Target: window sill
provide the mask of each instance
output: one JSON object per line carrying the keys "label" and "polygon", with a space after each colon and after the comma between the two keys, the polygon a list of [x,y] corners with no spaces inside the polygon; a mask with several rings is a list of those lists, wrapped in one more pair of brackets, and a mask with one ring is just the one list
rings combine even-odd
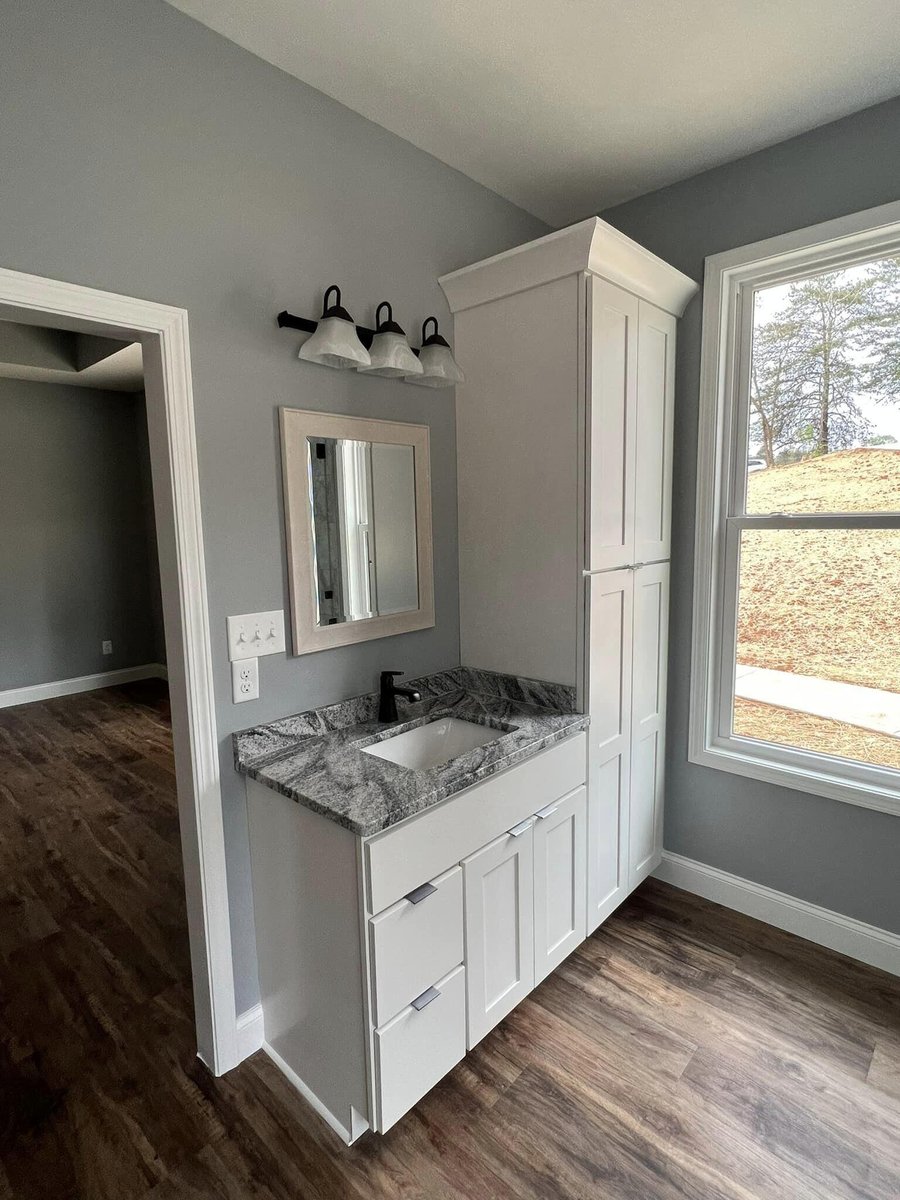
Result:
{"label": "window sill", "polygon": [[900,772],[893,787],[886,777],[896,773],[874,767],[837,760],[780,747],[772,747],[738,738],[718,738],[714,742],[692,747],[688,757],[691,763],[772,784],[889,814],[900,816]]}

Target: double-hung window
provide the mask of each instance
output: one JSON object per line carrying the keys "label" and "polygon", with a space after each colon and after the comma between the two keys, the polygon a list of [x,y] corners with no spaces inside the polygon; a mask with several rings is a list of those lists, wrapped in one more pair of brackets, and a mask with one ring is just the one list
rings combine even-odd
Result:
{"label": "double-hung window", "polygon": [[705,276],[689,756],[693,762],[900,814],[900,205],[889,206],[708,258]]}

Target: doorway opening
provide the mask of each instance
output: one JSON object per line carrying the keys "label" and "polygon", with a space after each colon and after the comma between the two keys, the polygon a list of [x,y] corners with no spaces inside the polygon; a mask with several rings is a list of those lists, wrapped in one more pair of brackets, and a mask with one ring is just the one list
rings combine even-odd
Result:
{"label": "doorway opening", "polygon": [[[210,643],[187,321],[183,310],[0,268],[0,345],[29,347],[34,373],[19,386],[68,388],[40,371],[106,372],[107,395],[132,396],[117,411],[95,398],[96,416],[104,409],[106,462],[99,467],[91,495],[115,531],[117,515],[130,527],[117,552],[133,558],[126,571],[103,581],[104,563],[86,550],[80,569],[64,566],[81,560],[71,544],[79,525],[58,509],[42,544],[25,509],[18,552],[24,556],[20,579],[40,577],[26,557],[48,562],[48,548],[60,551],[53,579],[45,579],[44,605],[55,606],[44,623],[44,661],[34,644],[30,667],[17,645],[17,673],[1,684],[0,719],[6,714],[7,737],[0,745],[0,768],[27,743],[45,757],[54,778],[39,785],[48,791],[65,788],[67,775],[93,758],[107,789],[107,832],[145,821],[147,847],[154,844],[153,821],[165,826],[165,774],[168,770],[172,820],[177,815],[197,1052],[216,1075],[239,1062]],[[51,833],[52,818],[45,813],[43,826],[20,824],[18,852],[11,834],[7,852],[25,861]],[[116,446],[138,445],[142,437],[146,479],[141,483],[138,460],[131,475],[115,462]],[[36,475],[62,472],[63,447],[54,465],[46,432],[37,442]],[[95,838],[92,844],[110,873],[128,872],[127,855]],[[58,875],[59,903],[79,900],[78,884]],[[91,482],[76,456],[70,456],[71,488]],[[32,908],[36,922],[43,911],[48,931],[55,919],[46,903]],[[84,610],[93,607],[98,626],[83,625]],[[24,714],[10,743],[10,714]],[[85,599],[93,587],[104,600],[93,606]],[[76,666],[76,653],[88,648],[87,666]],[[134,524],[142,509],[145,525],[142,539]],[[122,370],[131,383],[108,384]],[[158,611],[153,614],[155,581],[158,577]],[[132,809],[117,807],[131,792]],[[118,634],[106,628],[121,617]],[[45,846],[50,863],[60,860]],[[134,915],[136,927],[147,913]]]}

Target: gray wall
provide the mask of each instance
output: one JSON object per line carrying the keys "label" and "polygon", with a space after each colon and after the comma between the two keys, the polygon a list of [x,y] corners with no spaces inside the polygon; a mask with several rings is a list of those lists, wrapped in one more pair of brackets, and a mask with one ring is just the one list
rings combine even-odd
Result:
{"label": "gray wall", "polygon": [[[187,308],[189,316],[227,846],[238,1009],[253,1004],[257,994],[243,786],[233,771],[228,735],[233,730],[374,687],[380,668],[425,672],[459,662],[453,394],[297,362],[298,338],[274,325],[280,308],[317,313],[325,286],[336,281],[354,318],[371,322],[377,302],[388,297],[401,324],[415,335],[424,316],[449,319],[437,276],[547,231],[540,223],[422,152],[240,49],[157,0],[0,1],[3,117],[0,127],[0,265]],[[276,656],[260,661],[260,701],[233,706],[225,642],[225,615],[287,606],[276,414],[279,404],[430,424],[433,475],[436,629],[296,659]]]}
{"label": "gray wall", "polygon": [[[677,379],[668,778],[665,842],[667,849],[873,924],[900,932],[900,820],[891,816],[688,764],[686,756],[698,416],[701,299],[693,301],[680,327]],[[603,213],[606,219],[697,280],[701,281],[705,256],[900,198],[900,102],[899,98]]]}
{"label": "gray wall", "polygon": [[[142,396],[52,384],[0,379],[0,564],[0,629],[4,630],[0,652],[0,691],[160,661],[153,598],[159,587],[145,476],[146,419]],[[102,656],[101,641],[113,640],[113,655]]]}

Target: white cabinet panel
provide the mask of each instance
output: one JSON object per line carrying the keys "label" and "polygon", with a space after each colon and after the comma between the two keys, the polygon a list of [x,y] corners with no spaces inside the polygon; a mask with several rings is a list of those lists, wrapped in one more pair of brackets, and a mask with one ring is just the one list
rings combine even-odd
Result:
{"label": "white cabinet panel", "polygon": [[638,338],[638,363],[635,416],[636,444],[634,475],[634,562],[643,563],[667,559],[670,555],[672,447],[674,409],[675,317],[641,300],[639,307]]}
{"label": "white cabinet panel", "polygon": [[588,710],[591,716],[588,763],[588,895],[587,930],[590,934],[624,897],[627,881],[627,864],[624,851],[627,839],[631,737],[633,597],[634,572],[628,569],[592,575],[589,580],[589,624],[587,641],[589,657]]}
{"label": "white cabinet panel", "polygon": [[431,890],[422,900],[412,893],[416,903],[405,897],[369,921],[373,1016],[375,1025],[382,1025],[408,1004],[438,978],[446,974],[463,961],[463,925],[462,872],[458,865],[423,887]]}
{"label": "white cabinet panel", "polygon": [[463,861],[464,883],[468,1009],[468,1047],[473,1047],[530,992],[534,983],[533,871],[533,822],[529,820]]}
{"label": "white cabinet panel", "polygon": [[589,376],[586,384],[589,428],[587,476],[589,527],[588,570],[595,571],[616,568],[634,562],[634,478],[639,302],[635,296],[599,278],[591,278],[589,293]]}
{"label": "white cabinet panel", "polygon": [[581,943],[585,935],[586,897],[586,789],[582,787],[568,797],[547,806],[536,814],[534,830],[534,904],[535,984],[539,983]]}
{"label": "white cabinet panel", "polygon": [[385,1026],[375,1032],[375,1055],[377,1088],[378,1130],[384,1133],[463,1058],[465,1053],[465,971],[460,965],[446,977],[439,980],[418,1001],[423,1007],[408,1006]]}
{"label": "white cabinet panel", "polygon": [[[461,665],[574,684],[578,668],[573,630],[577,617],[577,574],[583,563],[578,506],[580,293],[576,274],[456,314],[453,352],[466,371],[466,384],[456,393]],[[511,613],[511,597],[515,597],[515,618]]]}
{"label": "white cabinet panel", "polygon": [[634,572],[634,603],[631,786],[628,865],[629,888],[635,887],[659,862],[662,846],[663,791],[664,781],[664,731],[666,696],[667,633],[669,598],[669,568],[667,562],[641,568]]}

